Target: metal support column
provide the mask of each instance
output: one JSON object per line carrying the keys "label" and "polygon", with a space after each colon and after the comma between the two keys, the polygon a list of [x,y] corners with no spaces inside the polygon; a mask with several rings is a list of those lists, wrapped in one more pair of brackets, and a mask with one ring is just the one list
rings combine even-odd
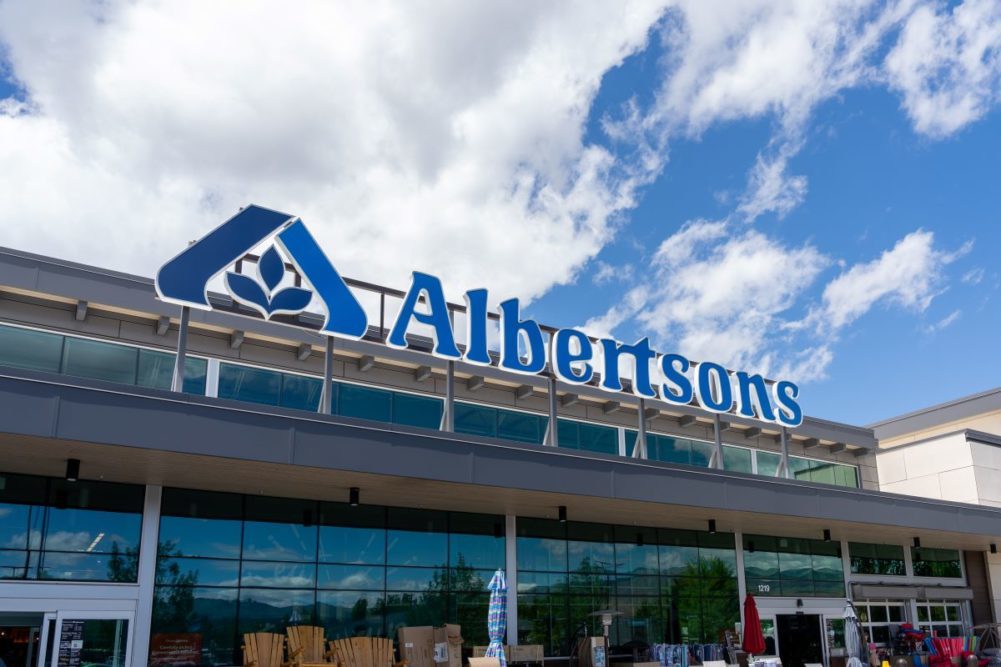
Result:
{"label": "metal support column", "polygon": [[505,518],[506,575],[508,589],[507,604],[507,644],[512,645],[518,645],[517,633],[518,619],[517,590],[518,586],[517,577],[518,570],[517,565],[517,535],[516,516],[508,514]]}
{"label": "metal support column", "polygon": [[723,469],[723,456],[721,434],[721,421],[720,416],[717,412],[714,416],[713,424],[714,432],[714,451],[710,467],[717,469]]}
{"label": "metal support column", "polygon": [[455,365],[454,361],[447,361],[446,389],[445,406],[444,412],[442,430],[446,432],[454,432],[454,426],[455,385]]}
{"label": "metal support column", "polygon": [[333,337],[327,335],[325,343],[324,373],[323,382],[322,398],[320,411],[324,414],[332,414],[332,387],[333,365],[334,348]]}
{"label": "metal support column", "polygon": [[138,578],[139,586],[135,622],[134,641],[132,653],[132,667],[144,667],[148,661],[150,642],[150,633],[152,617],[160,518],[162,487],[154,485],[146,485],[145,490],[138,569]]}
{"label": "metal support column", "polygon": [[557,411],[558,407],[557,388],[557,381],[555,376],[551,375],[548,379],[549,409],[549,422],[545,445],[553,447],[558,447],[558,416]]}
{"label": "metal support column", "polygon": [[781,453],[780,472],[779,476],[786,478],[791,478],[789,466],[789,457],[788,434],[786,427],[782,427],[780,434]]}
{"label": "metal support column", "polygon": [[744,603],[747,595],[746,582],[746,577],[744,571],[744,562],[743,535],[741,531],[734,531],[736,563],[736,568],[739,602],[739,609],[741,625],[741,636],[743,636],[744,626]]}
{"label": "metal support column", "polygon": [[633,458],[648,459],[647,448],[646,408],[644,399],[640,398],[638,409],[638,432],[632,456]]}
{"label": "metal support column", "polygon": [[176,358],[171,388],[175,392],[182,392],[184,387],[186,354],[190,313],[190,307],[186,306],[182,306],[179,329]]}

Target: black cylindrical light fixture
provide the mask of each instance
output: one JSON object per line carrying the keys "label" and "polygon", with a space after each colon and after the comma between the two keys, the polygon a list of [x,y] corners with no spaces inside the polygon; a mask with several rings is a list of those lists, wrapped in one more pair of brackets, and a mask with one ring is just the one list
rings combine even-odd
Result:
{"label": "black cylindrical light fixture", "polygon": [[831,531],[830,529],[824,529],[823,532],[823,539],[825,542],[829,542],[832,540]]}
{"label": "black cylindrical light fixture", "polygon": [[996,543],[991,543],[990,546],[990,553],[993,554],[997,554],[998,552]]}
{"label": "black cylindrical light fixture", "polygon": [[747,542],[747,550],[750,554],[755,552],[755,545],[753,540]]}
{"label": "black cylindrical light fixture", "polygon": [[73,482],[78,481],[80,472],[80,459],[71,458],[67,459],[65,477],[66,481]]}
{"label": "black cylindrical light fixture", "polygon": [[349,504],[351,507],[355,507],[359,506],[360,502],[360,491],[359,487],[351,487],[349,491]]}
{"label": "black cylindrical light fixture", "polygon": [[567,510],[566,506],[558,506],[558,518],[560,523],[566,523],[567,519]]}
{"label": "black cylindrical light fixture", "polygon": [[708,519],[708,530],[709,534],[716,534],[717,530],[716,525],[716,519]]}
{"label": "black cylindrical light fixture", "polygon": [[913,540],[913,546],[916,550],[921,548],[921,542],[919,537],[914,537]]}

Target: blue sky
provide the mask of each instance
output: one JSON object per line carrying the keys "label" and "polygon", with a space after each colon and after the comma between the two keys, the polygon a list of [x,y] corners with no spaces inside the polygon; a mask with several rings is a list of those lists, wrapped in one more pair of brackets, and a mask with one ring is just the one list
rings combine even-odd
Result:
{"label": "blue sky", "polygon": [[128,2],[66,3],[0,1],[0,216],[0,244],[143,274],[249,202],[301,215],[345,275],[402,288],[414,269],[440,275],[453,299],[469,288],[488,287],[495,302],[517,295],[537,319],[627,341],[649,335],[656,348],[799,381],[808,415],[862,424],[996,386],[1001,369],[998,353],[1001,229],[997,158],[1001,144],[1001,6],[994,0],[807,0],[625,0],[564,6],[558,3],[319,4],[294,15],[266,0],[233,11],[184,0],[164,5]]}
{"label": "blue sky", "polygon": [[[944,268],[929,306],[917,309],[877,303],[834,342],[834,357],[822,376],[805,382],[801,399],[807,414],[861,425],[1000,385],[1001,357],[995,350],[1001,328],[1001,267],[997,259],[1001,246],[1001,189],[998,185],[998,152],[1001,147],[1001,115],[995,111],[945,138],[930,138],[917,133],[901,106],[901,96],[875,84],[847,90],[817,107],[807,128],[804,148],[789,163],[789,170],[808,178],[809,191],[803,201],[787,215],[765,214],[752,225],[783,244],[812,244],[834,261],[797,301],[798,306],[819,300],[825,283],[843,270],[840,266],[871,261],[915,229],[933,232],[937,246],[963,255]],[[725,218],[733,210],[732,199],[743,189],[755,157],[774,132],[775,117],[769,114],[716,125],[698,137],[672,142],[667,168],[643,192],[640,203],[622,224],[616,238],[596,258],[615,270],[646,265],[664,237],[690,220]],[[604,142],[600,119],[618,113],[626,100],[647,95],[658,77],[653,62],[663,54],[656,44],[607,74],[589,118],[587,141]],[[600,263],[577,283],[556,288],[534,304],[531,312],[558,325],[580,325],[581,314],[615,306],[623,297],[622,283],[595,281]],[[612,331],[619,339],[630,340],[653,333],[649,328],[627,321]],[[644,279],[639,273],[628,280],[631,285]]]}

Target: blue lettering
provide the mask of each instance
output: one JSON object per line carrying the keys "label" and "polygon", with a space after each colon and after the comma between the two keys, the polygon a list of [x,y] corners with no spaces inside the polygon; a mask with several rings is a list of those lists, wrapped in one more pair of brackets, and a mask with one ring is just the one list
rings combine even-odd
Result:
{"label": "blue lettering", "polygon": [[[546,350],[545,343],[539,324],[533,320],[520,321],[520,305],[517,299],[511,299],[500,303],[501,352],[500,359],[500,367],[513,372],[532,375],[540,373],[546,366]],[[520,355],[520,343],[524,339],[528,355],[524,362]]]}
{"label": "blue lettering", "polygon": [[[434,342],[432,355],[450,359],[460,359],[460,353],[455,343],[454,336],[441,283],[437,277],[414,271],[411,286],[386,342],[390,346],[403,349],[408,347],[406,335],[411,319],[431,327]],[[416,307],[422,292],[426,297],[428,313],[417,312]]]}
{"label": "blue lettering", "polygon": [[664,401],[675,404],[686,405],[691,403],[694,393],[692,384],[687,375],[691,365],[687,358],[678,354],[663,354],[660,359],[660,367],[665,380],[661,387],[661,396]]}
{"label": "blue lettering", "polygon": [[624,354],[633,356],[634,376],[632,384],[632,390],[635,395],[650,398],[656,398],[656,393],[651,383],[650,374],[650,361],[655,357],[655,353],[651,350],[648,338],[643,338],[632,345],[626,345],[610,339],[604,339],[600,341],[603,350],[604,364],[600,387],[607,391],[622,391],[623,387],[621,382],[619,370],[619,358]]}
{"label": "blue lettering", "polygon": [[699,362],[698,367],[698,377],[697,390],[699,403],[708,410],[716,412],[727,412],[733,407],[733,394],[728,372],[723,366],[710,362]]}
{"label": "blue lettering", "polygon": [[[745,417],[762,419],[768,421],[775,421],[775,414],[770,403],[768,390],[765,379],[759,374],[751,375],[742,371],[736,374],[739,389],[738,414]],[[753,387],[754,395],[750,394]]]}
{"label": "blue lettering", "polygon": [[481,365],[489,365],[491,361],[488,348],[487,327],[488,316],[487,309],[488,293],[486,289],[469,290],[465,293],[466,311],[466,349],[463,357],[466,362]]}
{"label": "blue lettering", "polygon": [[[593,357],[593,349],[589,338],[583,332],[572,329],[560,329],[555,335],[553,343],[553,364],[557,377],[564,382],[579,384],[585,384],[593,378],[593,368],[589,362]],[[577,341],[577,352],[571,351],[571,341]]]}
{"label": "blue lettering", "polygon": [[772,388],[773,396],[778,407],[778,422],[788,427],[795,427],[800,425],[803,420],[803,416],[802,409],[796,400],[799,394],[799,387],[795,383],[788,381],[778,381]]}

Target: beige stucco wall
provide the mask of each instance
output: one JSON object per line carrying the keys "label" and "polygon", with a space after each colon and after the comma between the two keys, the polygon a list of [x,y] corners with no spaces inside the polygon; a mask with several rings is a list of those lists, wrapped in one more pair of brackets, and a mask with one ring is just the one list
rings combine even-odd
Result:
{"label": "beige stucco wall", "polygon": [[880,449],[887,449],[919,441],[964,429],[976,430],[1001,436],[1001,410],[961,420],[946,423],[894,437],[880,440],[879,445]]}
{"label": "beige stucco wall", "polygon": [[881,490],[894,493],[969,503],[979,503],[977,472],[972,448],[962,433],[956,433],[918,444],[877,452],[877,469]]}

